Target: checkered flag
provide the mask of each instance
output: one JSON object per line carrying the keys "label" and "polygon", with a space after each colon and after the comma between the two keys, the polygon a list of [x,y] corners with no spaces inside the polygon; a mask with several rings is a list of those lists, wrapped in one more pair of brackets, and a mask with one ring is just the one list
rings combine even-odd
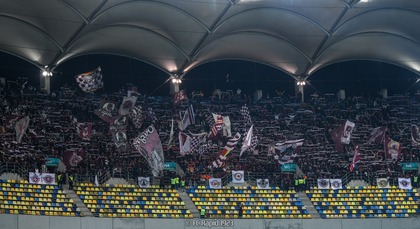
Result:
{"label": "checkered flag", "polygon": [[151,123],[155,124],[157,120],[156,114],[155,113],[152,108],[148,108],[148,113],[147,111],[148,116],[148,120],[149,119]]}
{"label": "checkered flag", "polygon": [[241,112],[241,114],[243,117],[245,121],[245,125],[252,125],[252,122],[250,114],[247,105],[246,107],[246,103],[243,107],[242,105]]}
{"label": "checkered flag", "polygon": [[257,136],[257,135],[254,134],[251,139],[251,145],[249,149],[247,150],[252,151],[255,149],[259,142],[259,140]]}
{"label": "checkered flag", "polygon": [[206,138],[206,136],[202,134],[198,135],[196,135],[191,137],[191,152],[194,153],[199,152],[200,145],[204,142],[205,142]]}
{"label": "checkered flag", "polygon": [[203,143],[205,144],[201,144],[199,147],[198,151],[199,155],[202,155],[208,151],[209,145],[208,143]]}
{"label": "checkered flag", "polygon": [[81,89],[85,92],[94,92],[104,86],[102,72],[101,74],[101,69],[99,66],[96,70],[89,72],[80,74],[80,75],[75,76],[76,80],[76,81]]}
{"label": "checkered flag", "polygon": [[132,122],[136,128],[140,128],[143,122],[142,113],[142,107],[140,106],[134,106],[130,111],[129,115],[132,121]]}
{"label": "checkered flag", "polygon": [[216,124],[215,121],[215,120],[212,114],[211,113],[207,116],[206,121],[208,124],[210,128],[214,126]]}

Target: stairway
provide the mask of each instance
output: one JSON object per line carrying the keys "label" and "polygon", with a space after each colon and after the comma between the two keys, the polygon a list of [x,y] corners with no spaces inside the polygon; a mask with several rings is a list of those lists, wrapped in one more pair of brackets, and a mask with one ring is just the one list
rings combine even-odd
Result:
{"label": "stairway", "polygon": [[298,192],[298,195],[300,199],[305,206],[312,218],[316,219],[317,218],[321,218],[319,214],[312,203],[309,198],[306,194],[305,192]]}
{"label": "stairway", "polygon": [[191,199],[186,192],[180,192],[179,191],[180,197],[184,202],[186,206],[190,211],[194,218],[199,218],[200,216],[199,212],[197,208],[194,203],[193,203]]}
{"label": "stairway", "polygon": [[94,217],[93,216],[93,215],[76,193],[72,190],[68,189],[68,185],[63,185],[63,193],[65,193],[69,198],[73,199],[74,203],[77,207],[78,209],[76,210],[80,211],[82,216]]}

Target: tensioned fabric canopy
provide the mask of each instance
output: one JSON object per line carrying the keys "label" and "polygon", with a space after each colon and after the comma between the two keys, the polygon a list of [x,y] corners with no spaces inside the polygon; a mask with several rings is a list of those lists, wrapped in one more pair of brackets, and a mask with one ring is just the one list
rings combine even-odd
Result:
{"label": "tensioned fabric canopy", "polygon": [[319,69],[334,63],[351,60],[372,60],[390,63],[418,72],[420,68],[420,0],[370,0],[366,2],[359,0],[40,0],[0,0],[0,51],[12,54],[24,59],[42,68],[46,66],[53,69],[69,59],[88,54],[112,54],[125,56],[141,60],[159,68],[168,73],[183,74],[204,63],[219,60],[248,60],[268,65],[281,70],[296,78],[306,78]]}

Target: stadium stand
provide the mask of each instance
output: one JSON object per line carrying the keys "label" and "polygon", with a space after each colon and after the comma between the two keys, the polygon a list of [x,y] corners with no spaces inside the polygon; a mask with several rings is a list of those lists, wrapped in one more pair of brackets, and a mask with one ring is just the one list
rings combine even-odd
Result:
{"label": "stadium stand", "polygon": [[418,208],[418,197],[419,195],[416,189],[404,190],[394,186],[386,189],[382,189],[375,186],[369,186],[367,187],[361,187],[347,188],[336,190],[314,188],[306,191],[307,194],[310,199],[322,218],[404,218],[409,217],[414,214],[418,214],[420,211]]}
{"label": "stadium stand", "polygon": [[75,190],[84,203],[96,217],[143,218],[192,218],[192,215],[188,209],[186,209],[184,201],[179,197],[179,193],[175,190],[171,189],[163,189],[151,186],[150,188],[140,188],[134,185],[107,185],[95,186],[89,183],[82,183],[75,186]]}
{"label": "stadium stand", "polygon": [[206,211],[206,217],[211,218],[239,218],[239,206],[243,203],[243,209],[242,218],[281,218],[285,219],[302,218],[311,218],[311,217],[295,191],[291,190],[281,190],[277,188],[265,189],[258,189],[255,187],[224,187],[221,189],[211,189],[207,186],[187,187],[187,192],[199,211],[204,208]]}
{"label": "stadium stand", "polygon": [[82,216],[80,212],[77,208],[72,199],[68,198],[64,192],[59,189],[57,185],[50,185],[30,184],[24,180],[0,180],[0,213],[7,214],[19,214],[36,215],[59,216]]}

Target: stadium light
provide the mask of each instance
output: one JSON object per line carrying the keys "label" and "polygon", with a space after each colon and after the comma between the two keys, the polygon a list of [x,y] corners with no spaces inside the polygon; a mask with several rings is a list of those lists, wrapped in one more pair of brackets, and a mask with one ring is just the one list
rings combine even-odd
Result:
{"label": "stadium light", "polygon": [[181,84],[182,82],[181,78],[176,74],[174,74],[171,78],[173,79],[171,80],[173,84]]}
{"label": "stadium light", "polygon": [[302,80],[301,81],[297,81],[297,85],[300,86],[305,86],[306,84],[306,82]]}

